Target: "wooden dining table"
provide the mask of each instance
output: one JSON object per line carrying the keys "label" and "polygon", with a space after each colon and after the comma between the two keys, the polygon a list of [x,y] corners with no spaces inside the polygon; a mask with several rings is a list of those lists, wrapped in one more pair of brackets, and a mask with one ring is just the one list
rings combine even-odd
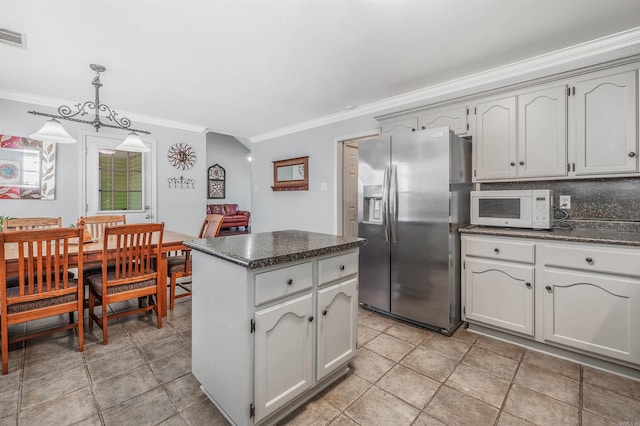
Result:
{"label": "wooden dining table", "polygon": [[[169,230],[164,230],[161,249],[162,255],[158,270],[158,278],[160,283],[164,283],[163,287],[164,291],[159,292],[157,299],[160,313],[165,317],[167,314],[167,294],[166,290],[167,276],[167,254],[171,252],[182,250],[187,251],[191,249],[183,245],[183,242],[195,239],[196,237]],[[82,256],[84,265],[93,264],[101,264],[103,257],[103,241],[101,239],[84,243]],[[13,244],[8,244],[5,249],[7,276],[14,276],[18,274],[17,249],[17,245]],[[77,267],[78,263],[78,254],[77,245],[70,245],[69,268]],[[106,256],[112,253],[111,249],[115,250],[115,239],[112,245],[110,240]],[[154,234],[154,247],[157,243],[157,238]]]}

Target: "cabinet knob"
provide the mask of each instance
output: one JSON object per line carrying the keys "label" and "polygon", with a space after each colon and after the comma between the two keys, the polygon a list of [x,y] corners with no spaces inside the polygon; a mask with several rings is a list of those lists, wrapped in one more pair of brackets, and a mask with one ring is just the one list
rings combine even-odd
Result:
{"label": "cabinet knob", "polygon": [[630,157],[635,157],[636,155],[636,153],[634,152],[629,152],[628,155]]}
{"label": "cabinet knob", "polygon": [[519,161],[519,165],[524,165],[525,164],[524,161]]}
{"label": "cabinet knob", "polygon": [[345,269],[345,266],[344,265],[340,265],[339,268],[341,271]]}
{"label": "cabinet knob", "polygon": [[548,285],[544,288],[548,291],[551,292],[552,288],[552,287]]}
{"label": "cabinet knob", "polygon": [[326,316],[328,311],[326,309],[325,310],[324,309],[322,313],[324,317],[325,316]]}
{"label": "cabinet knob", "polygon": [[426,129],[426,126],[422,126],[421,129],[424,130]]}
{"label": "cabinet knob", "polygon": [[494,251],[497,255],[498,254],[500,253],[500,249],[499,248],[495,248]]}
{"label": "cabinet knob", "polygon": [[293,280],[292,279],[288,279],[287,281],[287,285],[291,285],[293,284]]}
{"label": "cabinet knob", "polygon": [[590,264],[594,263],[593,262],[593,259],[591,257],[587,257],[586,259],[585,257],[585,261]]}
{"label": "cabinet knob", "polygon": [[511,162],[510,164],[513,168],[516,164],[515,162]]}
{"label": "cabinet knob", "polygon": [[312,322],[314,319],[314,317],[312,316],[309,317],[309,322]]}
{"label": "cabinet knob", "polygon": [[532,286],[533,285],[529,282],[526,282],[525,284],[527,288],[531,288]]}
{"label": "cabinet knob", "polygon": [[414,128],[412,128],[412,132],[415,132],[417,130]]}

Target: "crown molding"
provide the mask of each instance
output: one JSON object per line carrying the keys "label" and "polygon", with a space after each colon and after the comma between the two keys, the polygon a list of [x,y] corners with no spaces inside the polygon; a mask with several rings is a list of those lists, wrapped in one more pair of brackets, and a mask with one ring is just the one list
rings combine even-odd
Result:
{"label": "crown molding", "polygon": [[391,113],[410,107],[417,107],[419,103],[426,105],[473,94],[507,85],[514,84],[604,62],[640,54],[640,26],[632,29],[523,60],[439,84],[357,107],[351,110],[329,115],[250,137],[251,142],[255,143],[365,115],[380,115],[384,113]]}
{"label": "crown molding", "polygon": [[[0,88],[0,99],[5,99],[18,102],[32,104],[56,109],[61,105],[74,105],[78,102],[47,97],[9,90]],[[199,133],[206,132],[210,130],[204,126],[164,119],[122,111],[118,111],[118,115],[128,117],[132,122],[136,122],[182,130]]]}

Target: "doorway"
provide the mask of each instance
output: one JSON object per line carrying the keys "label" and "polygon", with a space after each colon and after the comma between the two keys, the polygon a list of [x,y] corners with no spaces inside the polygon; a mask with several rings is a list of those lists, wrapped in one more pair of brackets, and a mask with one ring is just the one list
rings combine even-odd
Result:
{"label": "doorway", "polygon": [[341,141],[341,195],[341,207],[340,211],[342,236],[358,237],[358,213],[359,209],[358,204],[358,144],[363,141],[377,137],[378,133],[369,132],[364,136],[357,137]]}
{"label": "doorway", "polygon": [[147,153],[139,153],[120,151],[114,149],[124,140],[124,136],[112,135],[84,134],[85,164],[85,179],[83,216],[90,216],[104,214],[125,214],[127,223],[154,222],[156,209],[155,154],[154,144],[145,141],[145,145],[149,146],[151,151]]}

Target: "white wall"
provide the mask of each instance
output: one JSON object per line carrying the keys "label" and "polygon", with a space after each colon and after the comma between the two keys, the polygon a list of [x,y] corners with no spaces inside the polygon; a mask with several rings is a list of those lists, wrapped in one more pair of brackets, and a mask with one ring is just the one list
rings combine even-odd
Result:
{"label": "white wall", "polygon": [[[338,144],[336,139],[376,129],[380,124],[372,117],[366,116],[292,134],[253,144],[252,155],[252,232],[263,232],[288,229],[293,229],[336,234],[338,227],[337,198],[339,191],[337,187],[337,177],[340,173],[337,169]],[[309,155],[309,191],[272,191],[273,179],[273,161],[281,160]]]}
{"label": "white wall", "polygon": [[[249,149],[233,137],[215,133],[207,133],[207,139],[206,170],[214,164],[218,164],[225,169],[226,175],[226,189],[225,194],[226,198],[222,199],[208,199],[206,203],[211,204],[233,203],[238,204],[240,209],[251,211],[251,165],[247,157],[252,153]],[[208,191],[202,196],[207,197]]]}
{"label": "white wall", "polygon": [[[150,131],[152,135],[142,135],[145,140],[153,140],[156,147],[157,175],[157,200],[158,210],[156,221],[165,222],[165,228],[196,236],[203,220],[206,201],[206,134],[141,123],[134,123],[132,127]],[[80,143],[67,145],[58,143],[56,155],[56,193],[55,200],[0,200],[0,214],[14,217],[51,216],[62,216],[64,225],[75,224],[77,218],[83,214],[81,186],[83,180],[80,153]],[[28,114],[29,110],[53,113],[57,111],[45,107],[0,99],[0,134],[20,136],[27,136],[40,129],[46,119]],[[194,168],[184,171],[173,168],[167,159],[167,153],[171,145],[178,142],[190,144],[196,152],[197,158]],[[195,178],[195,189],[168,189],[168,177]],[[94,130],[91,126],[64,121],[64,126],[73,138],[81,141],[81,133]],[[102,128],[100,134],[114,133],[120,135],[125,133],[121,130]]]}

